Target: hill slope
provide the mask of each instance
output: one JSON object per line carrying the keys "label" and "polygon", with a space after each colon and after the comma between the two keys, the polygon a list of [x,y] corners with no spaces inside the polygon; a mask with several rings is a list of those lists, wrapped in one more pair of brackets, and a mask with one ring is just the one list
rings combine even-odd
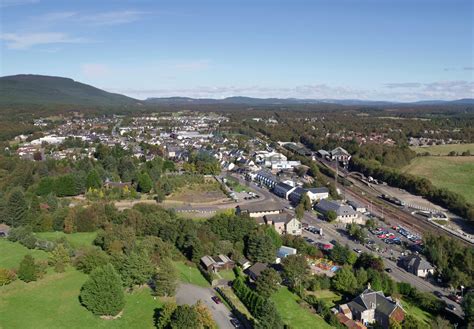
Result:
{"label": "hill slope", "polygon": [[37,75],[16,75],[14,76],[6,76],[0,78],[0,104],[6,105],[23,104],[58,104],[91,105],[122,105],[137,104],[139,101],[123,95],[111,93],[105,91],[73,80],[68,78]]}

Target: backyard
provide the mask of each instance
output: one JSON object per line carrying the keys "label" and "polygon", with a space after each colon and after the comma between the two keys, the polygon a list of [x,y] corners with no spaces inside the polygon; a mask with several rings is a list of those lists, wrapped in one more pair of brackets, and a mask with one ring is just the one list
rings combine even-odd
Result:
{"label": "backyard", "polygon": [[299,328],[303,329],[310,328],[333,328],[328,324],[318,315],[313,313],[309,310],[304,308],[297,303],[301,299],[296,295],[290,292],[287,287],[282,287],[275,293],[271,297],[275,304],[277,309],[285,323],[290,324],[292,328],[298,329]]}

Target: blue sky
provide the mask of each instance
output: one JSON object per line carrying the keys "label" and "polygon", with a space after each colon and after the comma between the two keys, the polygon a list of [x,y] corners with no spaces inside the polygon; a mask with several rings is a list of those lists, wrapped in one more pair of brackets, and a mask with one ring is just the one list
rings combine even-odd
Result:
{"label": "blue sky", "polygon": [[156,1],[98,0],[92,1],[0,0],[1,76],[28,73],[64,76],[108,90],[140,98],[156,96],[224,97],[231,96],[364,99],[408,101],[426,99],[454,99],[474,96],[474,39],[473,0],[294,0],[282,1],[274,0]]}

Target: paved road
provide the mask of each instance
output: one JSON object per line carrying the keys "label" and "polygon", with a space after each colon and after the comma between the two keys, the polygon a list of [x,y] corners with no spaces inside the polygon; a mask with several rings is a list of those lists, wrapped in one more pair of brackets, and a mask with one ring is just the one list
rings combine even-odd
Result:
{"label": "paved road", "polygon": [[208,308],[211,312],[213,317],[217,324],[220,329],[230,329],[234,328],[230,321],[231,317],[231,313],[226,307],[223,303],[217,304],[210,298],[215,295],[214,291],[210,288],[199,287],[199,286],[188,284],[180,284],[176,297],[177,304],[180,305],[186,304],[191,305],[195,304],[200,299]]}

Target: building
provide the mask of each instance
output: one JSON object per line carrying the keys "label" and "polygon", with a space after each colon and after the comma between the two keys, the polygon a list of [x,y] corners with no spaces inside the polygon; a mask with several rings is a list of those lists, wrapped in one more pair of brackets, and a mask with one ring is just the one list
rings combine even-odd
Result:
{"label": "building", "polygon": [[240,215],[241,214],[247,214],[253,218],[262,217],[268,215],[275,215],[280,213],[284,210],[278,204],[274,203],[265,203],[261,204],[256,204],[240,205],[236,207],[236,214]]}
{"label": "building", "polygon": [[347,224],[352,223],[364,224],[365,222],[361,215],[351,207],[338,201],[322,199],[315,207],[317,210],[327,216],[330,210],[336,212],[336,220],[343,223]]}
{"label": "building", "polygon": [[280,197],[288,200],[288,197],[290,193],[296,189],[297,188],[283,182],[279,182],[281,183],[276,184],[274,188],[273,189],[273,193]]}
{"label": "building", "polygon": [[297,187],[293,190],[292,190],[288,197],[288,200],[294,204],[296,204],[295,205],[299,203],[301,199],[307,191],[307,190],[301,187]]}
{"label": "building", "polygon": [[296,255],[297,253],[297,249],[285,246],[281,246],[277,252],[277,257],[280,258],[285,258],[291,255]]}
{"label": "building", "polygon": [[345,149],[341,147],[338,147],[336,148],[330,152],[331,157],[331,160],[335,160],[341,162],[347,163],[350,160],[351,156]]}
{"label": "building", "polygon": [[357,202],[353,201],[348,201],[347,203],[356,211],[362,213],[363,213],[367,212],[367,208],[363,205]]}
{"label": "building", "polygon": [[280,234],[302,235],[302,226],[300,221],[294,217],[293,217],[288,214],[284,213],[279,213],[281,214],[267,215],[264,216],[265,224],[273,226],[276,231]]}
{"label": "building", "polygon": [[299,161],[276,161],[271,163],[271,169],[274,170],[287,170],[292,169],[301,165],[301,162]]}
{"label": "building", "polygon": [[404,257],[399,260],[399,265],[407,271],[420,277],[426,278],[429,275],[433,275],[435,270],[433,266],[428,262],[422,258],[418,255],[413,254],[408,256]]}
{"label": "building", "polygon": [[329,192],[328,188],[324,187],[320,187],[316,188],[310,188],[306,189],[308,197],[309,197],[312,203],[314,203],[318,201],[323,199],[327,199],[329,196]]}
{"label": "building", "polygon": [[235,265],[235,263],[228,257],[222,254],[220,254],[214,258],[208,255],[204,256],[200,259],[201,264],[205,270],[210,271],[217,272],[221,270],[227,270],[232,269]]}
{"label": "building", "polygon": [[257,262],[249,268],[247,269],[247,273],[249,277],[252,281],[256,281],[263,271],[269,267],[268,264],[264,263]]}
{"label": "building", "polygon": [[270,189],[274,188],[275,185],[279,182],[276,176],[275,176],[268,171],[266,170],[261,170],[256,173],[254,180]]}
{"label": "building", "polygon": [[366,326],[370,324],[376,323],[383,328],[388,329],[392,320],[400,323],[404,320],[405,312],[402,306],[397,300],[393,300],[391,297],[387,297],[380,291],[376,292],[370,289],[370,283],[368,288],[358,296],[350,302],[339,306],[339,312],[343,314],[350,319],[361,322]]}

